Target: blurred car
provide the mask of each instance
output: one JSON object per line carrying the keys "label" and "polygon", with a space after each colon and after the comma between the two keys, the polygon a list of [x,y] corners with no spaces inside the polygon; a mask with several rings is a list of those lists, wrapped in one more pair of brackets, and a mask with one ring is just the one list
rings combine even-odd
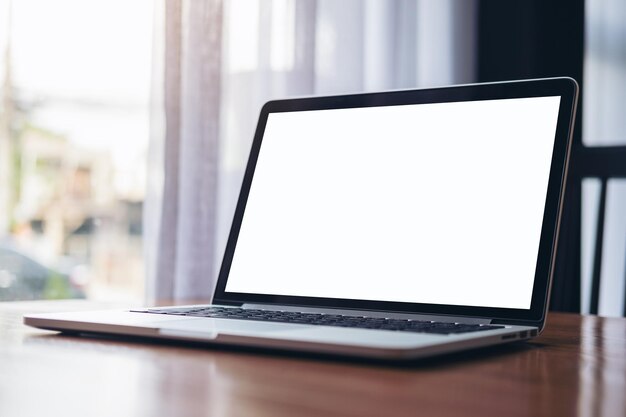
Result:
{"label": "blurred car", "polygon": [[73,278],[71,273],[66,273],[49,268],[23,253],[12,247],[0,245],[0,301],[21,300],[52,299],[85,298],[84,284],[85,280],[79,275]]}

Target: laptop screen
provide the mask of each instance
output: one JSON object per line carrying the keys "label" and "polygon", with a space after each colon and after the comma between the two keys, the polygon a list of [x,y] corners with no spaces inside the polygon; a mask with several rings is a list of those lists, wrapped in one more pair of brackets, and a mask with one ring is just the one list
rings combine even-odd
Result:
{"label": "laptop screen", "polygon": [[225,292],[522,309],[530,309],[545,202],[561,97],[557,96],[269,113],[236,245]]}

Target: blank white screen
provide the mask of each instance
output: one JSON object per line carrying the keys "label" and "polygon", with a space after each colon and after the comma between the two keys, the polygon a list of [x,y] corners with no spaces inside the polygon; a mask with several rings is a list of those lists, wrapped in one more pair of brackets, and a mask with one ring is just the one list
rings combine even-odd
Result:
{"label": "blank white screen", "polygon": [[275,113],[269,116],[226,288],[230,292],[529,309],[530,305],[560,97],[541,97],[499,100]]}

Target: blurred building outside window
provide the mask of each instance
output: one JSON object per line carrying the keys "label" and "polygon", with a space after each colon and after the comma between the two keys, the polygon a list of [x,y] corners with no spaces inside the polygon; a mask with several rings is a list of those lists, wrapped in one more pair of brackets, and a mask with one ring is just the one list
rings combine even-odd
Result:
{"label": "blurred building outside window", "polygon": [[153,2],[149,0],[93,2],[74,0],[21,0],[0,2],[0,222],[0,300],[87,297],[101,299],[132,300],[143,296],[142,213],[146,177],[146,151],[148,143],[152,39]]}

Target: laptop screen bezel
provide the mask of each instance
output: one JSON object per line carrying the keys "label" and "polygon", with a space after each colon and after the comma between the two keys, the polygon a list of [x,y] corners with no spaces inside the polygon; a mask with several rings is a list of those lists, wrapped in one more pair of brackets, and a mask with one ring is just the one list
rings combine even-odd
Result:
{"label": "laptop screen bezel", "polygon": [[[333,96],[297,98],[271,101],[265,104],[261,110],[223,258],[213,299],[215,304],[243,304],[247,303],[346,309],[457,316],[484,317],[502,321],[529,322],[543,323],[546,313],[549,290],[553,274],[559,223],[561,213],[578,91],[578,84],[572,78],[563,77],[558,78],[466,85],[416,90],[406,90]],[[269,114],[277,112],[284,112],[403,105],[539,97],[560,96],[560,104],[539,245],[530,309],[518,309],[472,306],[345,299],[227,292],[226,286],[231,265]]]}

